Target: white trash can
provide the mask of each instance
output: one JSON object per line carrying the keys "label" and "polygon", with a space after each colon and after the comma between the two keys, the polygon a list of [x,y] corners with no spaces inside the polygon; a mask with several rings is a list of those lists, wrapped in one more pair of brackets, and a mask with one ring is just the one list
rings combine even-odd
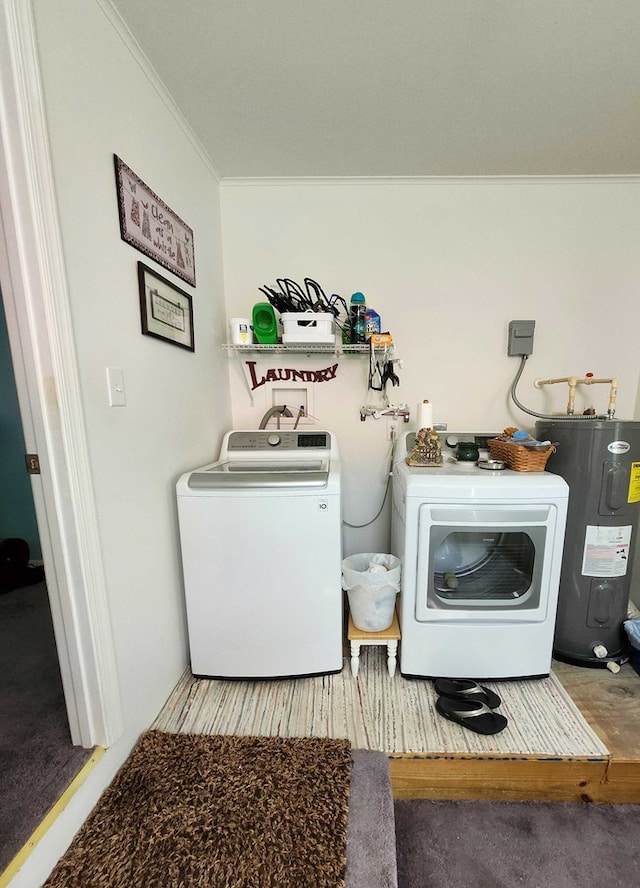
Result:
{"label": "white trash can", "polygon": [[385,554],[356,554],[343,559],[342,564],[343,587],[347,592],[352,619],[355,626],[362,631],[375,632],[387,629],[393,621],[396,597],[400,589],[401,568],[399,558]]}

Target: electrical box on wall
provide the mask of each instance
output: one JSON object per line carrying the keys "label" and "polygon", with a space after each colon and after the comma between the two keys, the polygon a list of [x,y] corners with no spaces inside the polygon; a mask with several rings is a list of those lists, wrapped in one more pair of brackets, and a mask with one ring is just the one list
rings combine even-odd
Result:
{"label": "electrical box on wall", "polygon": [[535,324],[535,320],[514,320],[509,323],[508,356],[530,356],[533,352],[533,341]]}

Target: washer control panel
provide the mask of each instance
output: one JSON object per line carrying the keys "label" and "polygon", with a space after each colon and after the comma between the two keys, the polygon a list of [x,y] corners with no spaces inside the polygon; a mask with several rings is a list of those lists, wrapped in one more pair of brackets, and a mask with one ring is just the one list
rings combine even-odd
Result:
{"label": "washer control panel", "polygon": [[242,452],[287,451],[310,450],[331,452],[331,435],[327,432],[302,432],[285,430],[285,431],[235,431],[230,433],[227,442],[227,452],[232,453]]}

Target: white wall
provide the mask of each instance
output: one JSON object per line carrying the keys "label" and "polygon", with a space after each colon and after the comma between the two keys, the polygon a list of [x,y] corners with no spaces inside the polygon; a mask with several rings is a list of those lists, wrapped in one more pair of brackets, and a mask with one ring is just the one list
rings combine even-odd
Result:
{"label": "white wall", "polygon": [[[228,363],[220,347],[225,327],[220,230],[219,189],[214,171],[124,41],[97,0],[35,0],[33,5],[73,321],[82,394],[123,707],[126,735],[107,752],[92,776],[51,829],[15,880],[15,885],[38,885],[60,854],[137,735],[150,725],[188,663],[174,484],[182,472],[212,458],[230,421]],[[112,154],[117,153],[194,231],[197,286],[191,287],[121,240]],[[140,259],[194,297],[195,354],[141,334],[137,271]],[[108,406],[105,367],[123,369],[128,405],[116,409]]]}
{"label": "white wall", "polygon": [[[411,181],[222,183],[222,207],[227,315],[245,317],[262,297],[258,287],[285,276],[301,282],[307,275],[317,280],[328,293],[336,292],[348,299],[353,291],[361,289],[393,335],[396,355],[404,360],[400,388],[388,390],[393,401],[404,400],[413,411],[424,396],[435,404],[435,419],[457,430],[481,428],[492,432],[512,424],[532,430],[536,420],[511,405],[508,392],[521,362],[507,355],[507,329],[511,319],[536,319],[534,353],[527,363],[516,394],[524,405],[538,412],[565,410],[567,387],[539,390],[532,385],[535,379],[590,373],[619,377],[618,419],[633,419],[638,384],[637,329],[640,318],[639,283],[640,192],[637,181],[559,180],[433,180]],[[376,514],[384,491],[387,445],[385,420],[360,422],[359,408],[366,399],[367,360],[351,357],[341,359],[336,381],[314,386],[314,412],[319,424],[337,432],[343,455],[344,517],[352,523],[363,523]],[[256,406],[252,408],[238,368],[234,364],[231,376],[234,426],[254,427],[271,398],[266,386],[256,392]],[[388,550],[388,521],[383,517],[370,529],[344,532],[345,553]],[[270,361],[258,357],[258,368],[298,366],[321,368],[331,363],[330,356],[299,357],[287,355]],[[588,388],[586,400],[581,393],[576,406],[606,410],[608,386]]]}

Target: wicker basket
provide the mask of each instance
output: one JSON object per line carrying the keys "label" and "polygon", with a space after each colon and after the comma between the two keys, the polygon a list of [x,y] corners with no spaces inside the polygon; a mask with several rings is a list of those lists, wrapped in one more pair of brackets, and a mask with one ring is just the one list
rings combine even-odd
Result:
{"label": "wicker basket", "polygon": [[521,472],[541,472],[545,470],[546,463],[550,456],[555,451],[555,447],[549,446],[545,451],[539,451],[523,446],[501,441],[496,439],[490,439],[488,442],[491,458],[505,462],[507,466],[513,470]]}

